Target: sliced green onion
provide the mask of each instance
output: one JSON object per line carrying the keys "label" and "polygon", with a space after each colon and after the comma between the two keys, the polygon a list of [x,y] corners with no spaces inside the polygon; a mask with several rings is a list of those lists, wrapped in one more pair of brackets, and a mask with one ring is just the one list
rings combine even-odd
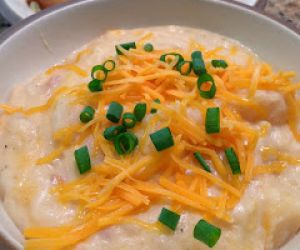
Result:
{"label": "sliced green onion", "polygon": [[92,120],[93,120],[95,112],[94,108],[90,107],[91,106],[86,106],[83,110],[80,115],[80,121],[83,123],[87,123]]}
{"label": "sliced green onion", "polygon": [[122,115],[123,111],[123,106],[120,104],[116,102],[111,102],[108,109],[106,116],[107,119],[114,123],[118,123]]}
{"label": "sliced green onion", "polygon": [[211,63],[213,67],[218,68],[227,68],[228,66],[227,62],[223,60],[212,60]]}
{"label": "sliced green onion", "polygon": [[205,64],[203,58],[202,53],[199,51],[194,51],[191,55],[192,58],[192,62],[194,73],[197,75],[205,74],[206,72]]}
{"label": "sliced green onion", "polygon": [[191,71],[193,66],[191,61],[182,61],[178,63],[176,67],[177,69],[181,74],[182,75],[189,75]]}
{"label": "sliced green onion", "polygon": [[130,113],[124,113],[123,116],[122,121],[122,125],[126,128],[133,128],[135,125],[137,120],[134,114]]}
{"label": "sliced green onion", "polygon": [[120,155],[125,155],[131,153],[135,148],[138,144],[138,139],[133,133],[129,132],[125,132],[120,134],[114,138],[114,143],[116,152]]}
{"label": "sliced green onion", "polygon": [[115,61],[111,60],[108,60],[104,62],[103,65],[104,69],[108,72],[109,72],[115,69]]}
{"label": "sliced green onion", "polygon": [[124,132],[126,132],[126,128],[125,127],[121,125],[116,125],[118,126],[112,126],[108,128],[105,129],[103,133],[103,135],[105,139],[110,141],[111,140],[112,140],[118,135]]}
{"label": "sliced green onion", "polygon": [[207,163],[200,153],[201,152],[195,152],[194,155],[195,159],[196,158],[203,168],[205,170],[208,172],[211,172],[209,165]]}
{"label": "sliced green onion", "polygon": [[177,53],[167,53],[162,55],[161,54],[160,61],[161,61],[165,62],[169,64],[170,64],[176,60],[177,60],[177,62],[174,66],[176,67],[180,62],[184,61],[184,60],[183,56]]}
{"label": "sliced green onion", "polygon": [[[105,81],[107,76],[107,71],[103,65],[96,65],[92,68],[91,73],[92,80],[93,79],[97,79],[101,81]],[[98,76],[96,75],[97,73],[98,75]]]}
{"label": "sliced green onion", "polygon": [[[153,108],[152,108],[150,112],[151,113],[153,114],[157,112],[157,109]],[[160,104],[161,103],[159,99],[158,98],[154,100],[154,102]]]}
{"label": "sliced green onion", "polygon": [[130,42],[126,43],[120,44],[117,46],[117,45],[115,46],[116,52],[118,55],[122,55],[123,54],[118,48],[118,46],[120,46],[124,49],[126,50],[130,50],[131,48],[135,49],[136,47],[136,46],[135,42]]}
{"label": "sliced green onion", "polygon": [[211,107],[213,108],[208,108],[206,111],[206,116],[205,123],[206,133],[210,134],[219,133],[220,131],[220,111],[219,107]]}
{"label": "sliced green onion", "polygon": [[151,134],[150,135],[151,140],[155,147],[157,151],[161,151],[166,149],[174,145],[174,142],[172,134],[168,126],[165,128],[161,129]]}
{"label": "sliced green onion", "polygon": [[231,147],[226,149],[225,150],[225,154],[228,162],[232,171],[233,175],[240,174],[241,174],[240,165],[239,160],[233,148]]}
{"label": "sliced green onion", "polygon": [[93,80],[89,82],[88,87],[91,92],[95,92],[102,91],[103,89],[103,82],[105,82],[97,79],[93,79]]}
{"label": "sliced green onion", "polygon": [[212,225],[206,221],[202,219],[196,225],[194,229],[194,238],[204,243],[211,248],[217,243],[221,235],[221,229]]}
{"label": "sliced green onion", "polygon": [[176,228],[180,219],[180,215],[172,211],[165,208],[162,208],[161,212],[159,216],[159,222],[166,226],[172,230],[175,231]]}
{"label": "sliced green onion", "polygon": [[[200,92],[200,96],[206,99],[211,99],[215,96],[216,90],[216,88],[214,80],[212,76],[206,73],[199,76],[197,83],[199,92]],[[203,87],[205,83],[209,83],[210,84],[210,88],[207,90],[203,90]]]}
{"label": "sliced green onion", "polygon": [[139,121],[140,121],[145,117],[146,113],[147,106],[146,103],[140,103],[136,104],[136,105],[134,109],[134,114],[138,122]]}
{"label": "sliced green onion", "polygon": [[84,146],[80,148],[76,150],[75,150],[74,154],[77,166],[79,170],[80,174],[83,174],[91,169],[91,165],[89,152],[87,146]]}
{"label": "sliced green onion", "polygon": [[144,50],[147,52],[152,52],[154,48],[152,44],[150,43],[146,43],[144,46]]}

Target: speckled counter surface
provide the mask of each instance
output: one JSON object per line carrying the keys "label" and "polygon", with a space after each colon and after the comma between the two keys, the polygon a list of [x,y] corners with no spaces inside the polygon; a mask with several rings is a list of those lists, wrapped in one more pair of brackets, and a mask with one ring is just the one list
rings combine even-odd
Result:
{"label": "speckled counter surface", "polygon": [[264,9],[265,12],[269,14],[293,25],[299,30],[300,30],[300,0],[268,0]]}
{"label": "speckled counter surface", "polygon": [[[280,19],[284,21],[289,23],[295,27],[300,31],[300,0],[261,0],[259,1],[264,2],[263,7],[264,11],[268,14],[272,16]],[[0,32],[6,29],[9,25],[0,15]]]}

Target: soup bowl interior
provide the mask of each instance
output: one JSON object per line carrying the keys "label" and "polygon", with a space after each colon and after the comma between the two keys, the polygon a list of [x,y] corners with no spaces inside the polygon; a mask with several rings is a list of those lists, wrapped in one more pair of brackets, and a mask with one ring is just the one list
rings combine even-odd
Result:
{"label": "soup bowl interior", "polygon": [[[300,74],[299,54],[300,48],[300,36],[285,26],[267,17],[241,6],[221,1],[201,0],[153,0],[149,1],[131,0],[79,0],[43,11],[29,18],[13,27],[0,38],[0,97],[3,101],[11,87],[25,81],[54,64],[59,62],[69,54],[91,40],[108,30],[124,28],[136,28],[148,26],[169,25],[180,25],[204,29],[224,35],[237,40],[249,47],[263,59],[267,61],[277,68],[293,70]],[[23,238],[0,204],[0,234],[15,248],[21,249]],[[299,249],[300,239],[296,239],[286,246],[285,250]]]}

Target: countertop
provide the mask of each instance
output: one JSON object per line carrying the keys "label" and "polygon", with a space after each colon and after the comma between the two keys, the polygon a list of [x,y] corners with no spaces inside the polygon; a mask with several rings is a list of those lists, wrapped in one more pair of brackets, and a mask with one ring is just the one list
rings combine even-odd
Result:
{"label": "countertop", "polygon": [[[300,0],[268,0],[264,1],[262,0],[262,5],[264,6],[261,6],[264,12],[276,18],[283,20],[283,21],[288,23],[293,26],[297,29],[300,30]],[[8,22],[4,20],[4,18],[0,16],[0,32],[8,28],[9,27],[9,23]],[[243,0],[238,1],[243,2]]]}
{"label": "countertop", "polygon": [[295,27],[299,30],[300,30],[300,0],[268,0],[265,6],[264,7],[264,11],[269,14],[286,22],[289,23]]}

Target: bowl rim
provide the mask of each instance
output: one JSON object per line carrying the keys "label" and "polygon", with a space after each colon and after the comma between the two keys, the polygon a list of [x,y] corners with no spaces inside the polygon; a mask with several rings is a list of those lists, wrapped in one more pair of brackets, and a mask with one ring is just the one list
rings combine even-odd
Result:
{"label": "bowl rim", "polygon": [[[21,30],[29,26],[33,23],[43,18],[77,6],[94,2],[103,2],[108,0],[75,0],[56,5],[39,12],[24,19],[22,21],[15,24],[11,27],[0,34],[0,48],[9,42],[10,38],[17,34]],[[239,11],[246,11],[246,13],[253,15],[262,19],[272,21],[273,24],[282,28],[290,32],[294,35],[299,36],[300,34],[300,30],[297,29],[292,25],[268,14],[263,11],[267,0],[258,1],[254,7],[241,3],[231,0],[197,0],[209,3],[217,4],[222,7],[223,6],[229,6]],[[1,229],[0,235],[1,233],[5,241],[10,245],[15,248],[20,249],[20,242],[16,241],[8,232],[3,232]]]}
{"label": "bowl rim", "polygon": [[[80,5],[87,2],[104,1],[102,0],[71,0],[73,1],[68,1],[48,8],[41,11],[25,18],[25,19],[21,20],[0,34],[0,47],[7,40],[16,33],[23,28],[29,25],[35,21],[46,16],[50,15],[55,12],[60,11],[66,8],[72,8],[73,6]],[[240,10],[246,10],[253,14],[253,13],[263,18],[269,19],[274,21],[278,25],[283,26],[291,31],[297,35],[300,35],[300,29],[298,29],[292,24],[269,14],[264,11],[264,7],[266,6],[268,0],[258,0],[254,6],[250,6],[246,4],[232,0],[210,0],[212,2],[217,2],[218,4],[226,6],[227,5],[238,8]],[[16,13],[12,13],[16,17]],[[207,2],[208,0],[202,0]]]}

